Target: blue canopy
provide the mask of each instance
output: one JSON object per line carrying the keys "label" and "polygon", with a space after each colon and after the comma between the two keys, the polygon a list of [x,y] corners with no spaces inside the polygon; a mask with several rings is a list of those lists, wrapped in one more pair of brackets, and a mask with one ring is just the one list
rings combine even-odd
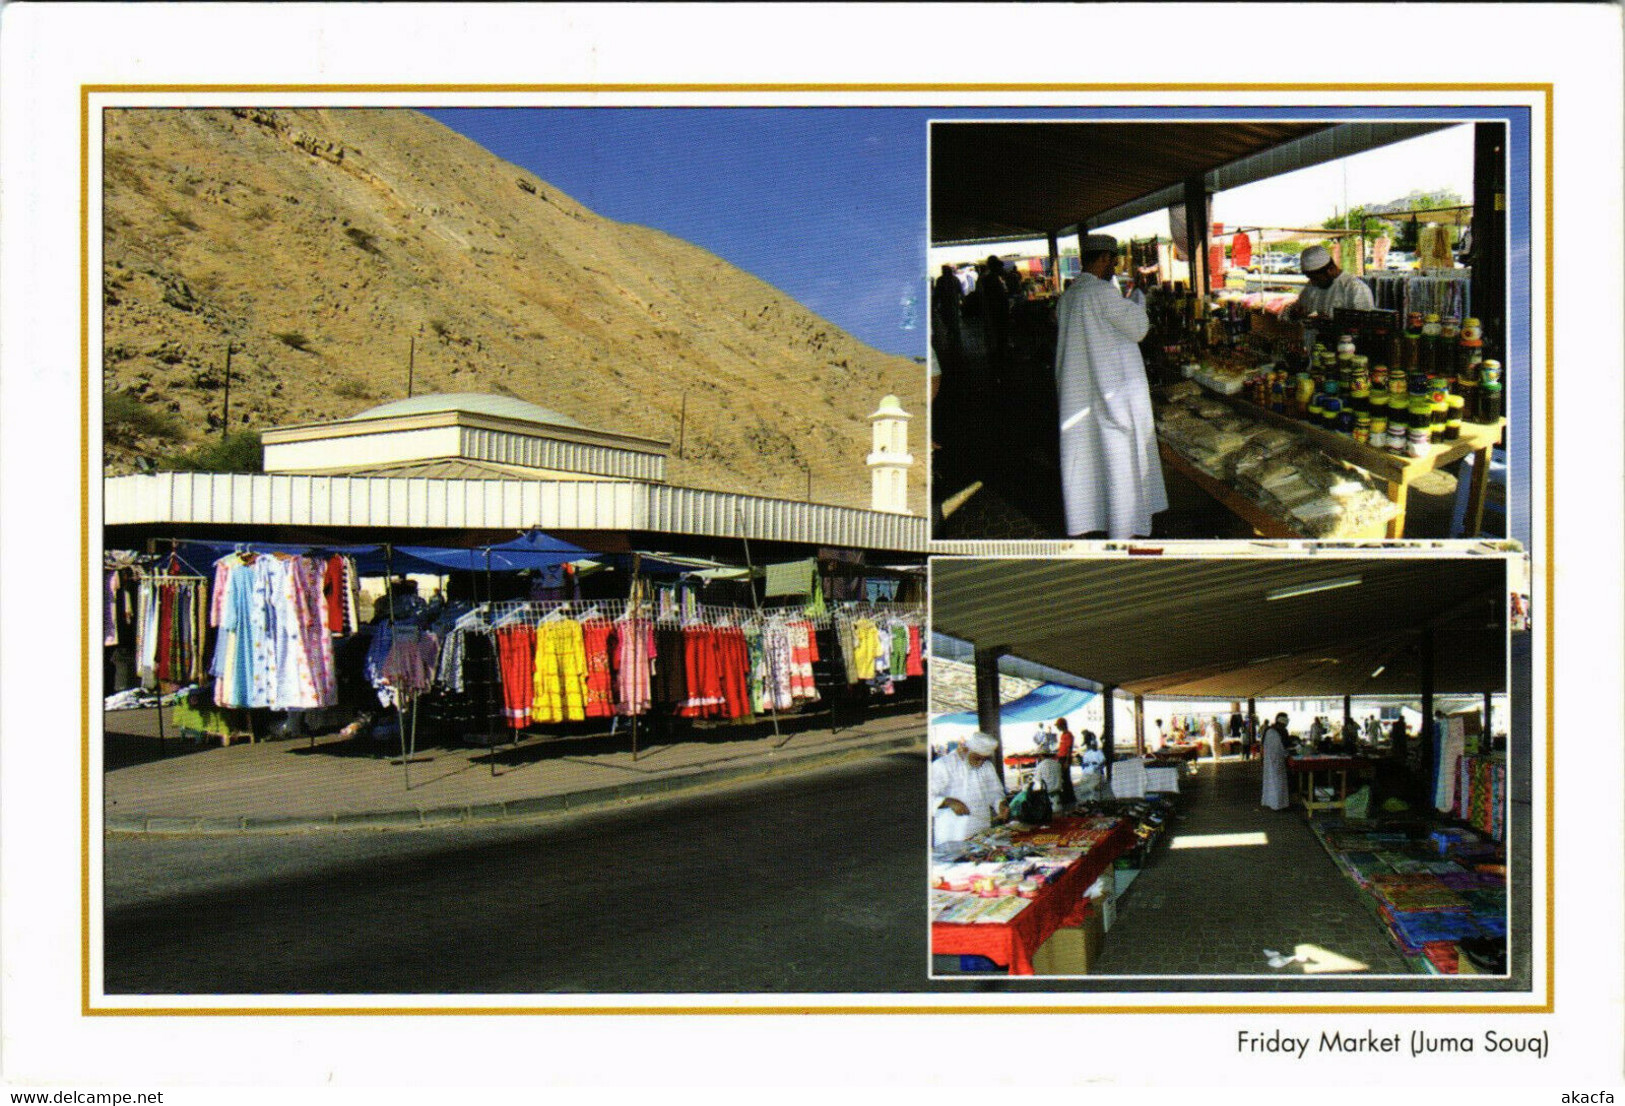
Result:
{"label": "blue canopy", "polygon": [[[1000,711],[1000,728],[1005,726],[1051,722],[1080,710],[1096,696],[1095,692],[1050,683],[1046,683],[1018,699],[1003,705]],[[959,712],[935,716],[932,720],[933,725],[967,726],[974,727],[980,723],[976,712]]]}
{"label": "blue canopy", "polygon": [[422,546],[401,546],[386,548],[378,544],[317,546],[305,544],[187,540],[176,543],[176,553],[197,571],[206,572],[213,561],[238,549],[272,553],[301,554],[316,550],[353,556],[362,575],[381,575],[386,572],[440,574],[450,571],[511,571],[548,568],[579,560],[600,559],[604,556],[533,530],[508,542],[488,547],[476,548],[453,548]]}

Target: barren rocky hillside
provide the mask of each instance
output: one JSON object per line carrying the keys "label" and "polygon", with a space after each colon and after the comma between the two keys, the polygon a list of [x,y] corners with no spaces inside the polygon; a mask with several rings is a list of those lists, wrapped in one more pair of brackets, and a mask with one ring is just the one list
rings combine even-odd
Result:
{"label": "barren rocky hillside", "polygon": [[[218,432],[227,344],[232,347],[231,427],[257,429],[339,418],[406,394],[410,342],[416,341],[413,392],[494,392],[518,396],[597,427],[676,441],[686,396],[683,454],[667,467],[672,482],[802,499],[810,466],[815,500],[868,507],[868,415],[887,391],[923,415],[924,373],[918,364],[876,351],[802,308],[778,290],[699,248],[650,229],[602,219],[549,185],[413,110],[110,110],[106,116],[104,243],[105,391],[134,394],[151,411],[172,413],[185,441],[125,438],[105,448],[109,473],[131,472],[138,457],[173,451]],[[924,418],[914,424],[913,508],[924,510]]]}

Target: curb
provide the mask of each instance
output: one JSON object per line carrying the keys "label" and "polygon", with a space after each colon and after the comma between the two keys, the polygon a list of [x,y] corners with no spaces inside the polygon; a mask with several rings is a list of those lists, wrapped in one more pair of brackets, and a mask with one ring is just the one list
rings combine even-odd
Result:
{"label": "curb", "polygon": [[515,800],[309,816],[277,817],[165,817],[130,814],[105,815],[104,833],[170,835],[265,834],[322,831],[414,829],[538,819],[607,808],[635,801],[666,797],[722,784],[786,775],[882,753],[926,747],[923,734],[879,738],[872,742],[811,753],[791,759],[700,771],[567,794],[529,797]]}

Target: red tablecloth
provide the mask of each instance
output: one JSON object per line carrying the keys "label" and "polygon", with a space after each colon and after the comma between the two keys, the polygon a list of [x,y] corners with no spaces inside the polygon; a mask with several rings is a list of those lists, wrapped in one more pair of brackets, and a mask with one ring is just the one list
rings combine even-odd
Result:
{"label": "red tablecloth", "polygon": [[[1031,956],[1058,929],[1083,923],[1089,907],[1085,892],[1115,859],[1127,851],[1135,841],[1128,823],[1121,820],[1110,835],[1062,872],[1058,878],[1044,888],[1030,906],[1008,923],[969,924],[937,923],[932,924],[932,953],[940,955],[981,955],[1002,966],[1007,966],[1011,975],[1033,975]],[[1074,819],[1056,819],[1053,825],[1063,828]]]}

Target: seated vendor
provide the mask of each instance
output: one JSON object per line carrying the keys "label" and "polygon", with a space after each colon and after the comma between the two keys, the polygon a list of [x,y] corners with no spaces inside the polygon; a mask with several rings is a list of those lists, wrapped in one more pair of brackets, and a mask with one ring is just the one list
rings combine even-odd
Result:
{"label": "seated vendor", "polygon": [[969,737],[962,745],[939,758],[930,766],[929,785],[933,811],[945,809],[969,819],[961,828],[962,839],[989,828],[994,820],[1008,817],[1008,799],[991,759],[998,751],[998,741],[987,733],[977,732]]}

